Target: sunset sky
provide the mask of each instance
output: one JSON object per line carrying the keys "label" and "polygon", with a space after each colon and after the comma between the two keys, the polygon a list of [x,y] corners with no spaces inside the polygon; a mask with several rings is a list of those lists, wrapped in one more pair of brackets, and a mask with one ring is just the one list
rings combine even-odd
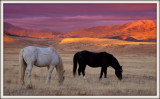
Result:
{"label": "sunset sky", "polygon": [[77,29],[94,26],[111,25],[121,24],[122,23],[137,20],[156,20],[156,4],[121,4],[113,4],[109,3],[111,4],[4,4],[4,22],[7,22],[17,26],[29,29],[37,29],[50,30],[54,30],[64,32],[69,32]]}

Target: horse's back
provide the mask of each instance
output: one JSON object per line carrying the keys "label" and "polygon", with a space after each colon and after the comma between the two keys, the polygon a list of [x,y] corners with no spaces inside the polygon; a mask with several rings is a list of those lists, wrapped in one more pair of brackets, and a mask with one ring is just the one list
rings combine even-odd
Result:
{"label": "horse's back", "polygon": [[96,67],[100,65],[99,64],[100,57],[96,57],[99,55],[96,53],[92,52],[84,50],[85,51],[82,51],[78,52],[78,62],[81,64],[86,64],[92,67]]}
{"label": "horse's back", "polygon": [[82,51],[78,52],[78,55],[79,63],[86,64],[92,67],[97,67],[107,64],[109,65],[111,60],[112,60],[113,56],[110,54],[106,52],[94,52],[83,50],[85,51]]}
{"label": "horse's back", "polygon": [[83,51],[77,52],[77,58],[80,60],[87,60],[89,55],[89,52],[85,50]]}
{"label": "horse's back", "polygon": [[38,50],[38,55],[36,63],[37,66],[51,65],[55,65],[58,64],[59,60],[59,56],[56,50],[52,47],[44,48],[39,48],[38,46],[37,50],[38,48],[37,52]]}
{"label": "horse's back", "polygon": [[45,66],[53,64],[58,64],[59,59],[57,54],[56,50],[52,50],[54,49],[50,47],[46,48],[42,48],[34,46],[27,46],[29,47],[25,47],[23,50],[23,56],[26,61],[29,61],[27,62],[35,65],[38,66],[42,67],[40,66]]}

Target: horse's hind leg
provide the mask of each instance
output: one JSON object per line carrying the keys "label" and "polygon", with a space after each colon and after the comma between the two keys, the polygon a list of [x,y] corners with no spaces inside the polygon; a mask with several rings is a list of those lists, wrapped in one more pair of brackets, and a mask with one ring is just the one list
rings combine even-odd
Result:
{"label": "horse's hind leg", "polygon": [[31,88],[32,88],[31,79],[31,74],[32,66],[34,65],[28,65],[28,86],[26,87]]}
{"label": "horse's hind leg", "polygon": [[23,69],[22,73],[21,80],[22,85],[26,84],[24,83],[24,79],[26,68],[27,66],[25,65],[27,64],[23,65]]}
{"label": "horse's hind leg", "polygon": [[84,79],[86,79],[85,75],[85,71],[86,65],[82,65],[82,72]]}
{"label": "horse's hind leg", "polygon": [[54,65],[50,65],[49,68],[48,74],[46,82],[46,84],[49,84],[51,79],[51,75],[53,70],[55,66]]}

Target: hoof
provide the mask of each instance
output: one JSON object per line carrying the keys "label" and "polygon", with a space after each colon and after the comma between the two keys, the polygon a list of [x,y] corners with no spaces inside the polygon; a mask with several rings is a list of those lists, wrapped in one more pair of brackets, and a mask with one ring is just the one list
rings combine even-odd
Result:
{"label": "hoof", "polygon": [[46,85],[50,84],[50,82],[45,82]]}
{"label": "hoof", "polygon": [[27,87],[25,88],[29,89],[33,89],[33,86],[31,85],[27,85]]}
{"label": "hoof", "polygon": [[50,84],[50,80],[46,80],[45,84]]}
{"label": "hoof", "polygon": [[21,82],[21,85],[24,86],[26,84],[23,82]]}
{"label": "hoof", "polygon": [[99,80],[102,80],[102,78],[99,78]]}
{"label": "hoof", "polygon": [[84,77],[83,77],[85,81],[86,79],[85,75]]}
{"label": "hoof", "polygon": [[58,85],[61,86],[62,84],[62,82],[59,82]]}

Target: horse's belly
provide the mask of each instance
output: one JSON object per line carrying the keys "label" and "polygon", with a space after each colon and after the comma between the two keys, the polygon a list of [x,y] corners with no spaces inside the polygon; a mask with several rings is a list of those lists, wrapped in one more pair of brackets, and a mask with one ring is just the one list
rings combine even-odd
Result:
{"label": "horse's belly", "polygon": [[36,60],[34,65],[41,67],[46,66],[47,66],[51,63],[50,62],[51,58],[50,60],[51,56],[50,55],[48,56],[43,55],[39,54]]}
{"label": "horse's belly", "polygon": [[[58,56],[54,57],[53,56],[53,55],[45,55],[47,56],[43,55],[41,56],[39,56],[36,61],[35,64],[37,66],[42,67],[52,65],[56,65],[58,62]],[[55,56],[56,55],[54,55],[54,56]]]}
{"label": "horse's belly", "polygon": [[49,66],[50,65],[49,62],[45,62],[37,61],[35,63],[36,66],[41,67]]}
{"label": "horse's belly", "polygon": [[100,65],[94,64],[87,64],[88,66],[93,67],[100,67]]}

